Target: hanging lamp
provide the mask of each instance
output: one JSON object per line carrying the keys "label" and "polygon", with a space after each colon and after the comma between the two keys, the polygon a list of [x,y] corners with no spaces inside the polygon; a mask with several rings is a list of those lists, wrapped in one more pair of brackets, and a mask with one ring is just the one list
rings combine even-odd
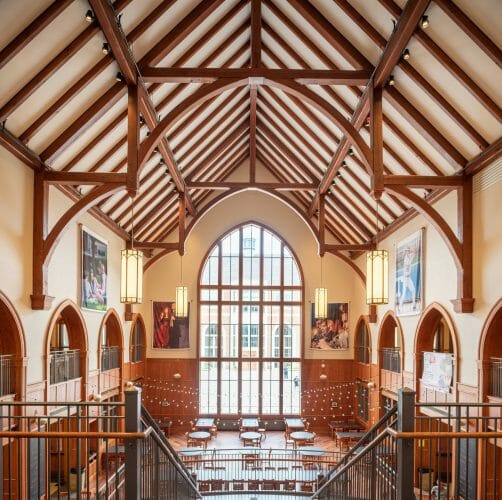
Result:
{"label": "hanging lamp", "polygon": [[315,289],[314,306],[314,315],[315,319],[326,319],[327,315],[327,307],[328,305],[327,300],[328,294],[328,290],[322,286],[323,282],[322,267],[323,257],[321,257],[321,287]]}
{"label": "hanging lamp", "polygon": [[121,276],[120,299],[120,303],[136,304],[140,304],[142,300],[143,256],[143,252],[139,250],[134,250],[134,200],[132,200],[131,209],[132,214],[131,241],[131,248],[125,249],[121,251]]}
{"label": "hanging lamp", "polygon": [[377,238],[378,232],[378,201],[377,199],[376,214],[376,223],[375,246],[375,250],[368,251],[366,255],[366,303],[369,305],[382,305],[389,303],[388,282],[389,278],[388,273],[388,251],[384,250],[378,250]]}
{"label": "hanging lamp", "polygon": [[183,266],[182,264],[183,258],[181,255],[181,262],[180,266],[181,272],[180,280],[181,284],[176,287],[175,299],[176,317],[183,318],[188,317],[188,288],[183,285]]}

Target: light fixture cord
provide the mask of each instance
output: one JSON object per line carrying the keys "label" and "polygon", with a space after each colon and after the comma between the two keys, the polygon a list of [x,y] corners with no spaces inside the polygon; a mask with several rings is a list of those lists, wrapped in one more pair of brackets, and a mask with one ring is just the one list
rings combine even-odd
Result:
{"label": "light fixture cord", "polygon": [[375,243],[375,247],[377,247],[378,235],[378,223],[379,205],[379,201],[377,198],[376,203],[376,224]]}
{"label": "light fixture cord", "polygon": [[133,249],[134,245],[134,198],[131,198],[131,214],[132,212],[131,221],[131,249]]}

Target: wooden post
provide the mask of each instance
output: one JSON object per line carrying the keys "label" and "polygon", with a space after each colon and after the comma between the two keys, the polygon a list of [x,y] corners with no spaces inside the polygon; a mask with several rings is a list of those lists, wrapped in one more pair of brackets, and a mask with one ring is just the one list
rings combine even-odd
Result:
{"label": "wooden post", "polygon": [[137,84],[128,85],[128,114],[127,151],[127,176],[126,185],[129,196],[134,197],[137,193],[139,185],[138,155],[139,147],[139,134],[140,130],[139,121],[139,96]]}
{"label": "wooden post", "polygon": [[[135,500],[141,497],[141,465],[140,446],[137,439],[125,438],[125,496],[126,500]],[[131,386],[126,389],[125,393],[125,432],[141,432],[141,387]]]}
{"label": "wooden post", "polygon": [[[398,439],[397,444],[397,474],[396,478],[397,482],[396,487],[397,497],[401,500],[414,500],[414,439]],[[398,415],[397,428],[398,432],[413,432],[414,428],[415,398],[415,392],[408,388],[400,388],[398,391]]]}
{"label": "wooden post", "polygon": [[179,225],[178,230],[179,228],[179,246],[178,251],[181,256],[184,255],[185,233],[185,225],[186,205],[186,201],[184,193],[180,193],[178,199],[179,206],[178,204]]}
{"label": "wooden post", "polygon": [[318,220],[319,247],[319,256],[323,257],[325,253],[325,194],[320,194],[319,197]]}
{"label": "wooden post", "polygon": [[382,96],[382,87],[374,87],[371,83],[369,87],[370,93],[370,143],[373,156],[372,174],[371,179],[371,193],[375,200],[381,199],[384,189],[383,166],[383,119]]}

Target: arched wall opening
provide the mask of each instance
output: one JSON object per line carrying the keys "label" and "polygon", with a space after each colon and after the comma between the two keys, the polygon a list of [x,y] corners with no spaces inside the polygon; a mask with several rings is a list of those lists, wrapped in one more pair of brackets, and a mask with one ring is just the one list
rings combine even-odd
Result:
{"label": "arched wall opening", "polygon": [[98,342],[98,366],[100,373],[100,394],[106,399],[108,393],[115,389],[114,393],[122,391],[123,386],[122,382],[123,372],[123,352],[124,336],[122,326],[119,315],[115,309],[110,308],[103,318],[100,328]]}
{"label": "arched wall opening", "polygon": [[[458,340],[455,326],[450,316],[444,307],[437,303],[432,303],[423,311],[416,330],[414,346],[415,366],[415,387],[418,401],[426,401],[432,397],[433,391],[448,394],[447,398],[452,401],[456,401],[456,389],[458,377]],[[444,367],[445,376],[435,378],[434,374],[438,372],[432,368],[436,363]],[[448,381],[446,374],[451,372],[451,376]],[[433,395],[436,401],[438,395]]]}
{"label": "arched wall opening", "polygon": [[[46,334],[46,399],[50,401],[85,401],[87,397],[86,390],[88,379],[88,337],[85,321],[78,306],[72,300],[66,300],[57,307],[53,313]],[[63,384],[67,385],[64,391],[59,388]]]}
{"label": "arched wall opening", "polygon": [[146,329],[143,317],[140,313],[135,313],[131,324],[129,348],[129,377],[132,382],[142,378],[144,375],[144,368],[146,357]]}
{"label": "arched wall opening", "polygon": [[483,401],[502,402],[502,342],[501,338],[502,326],[502,298],[495,303],[487,317],[483,327],[478,350],[479,368],[479,400]]}
{"label": "arched wall opening", "polygon": [[25,336],[21,321],[17,312],[13,305],[4,293],[0,291],[0,369],[2,374],[0,386],[0,400],[24,400],[26,388],[26,365],[25,361],[26,345]]}

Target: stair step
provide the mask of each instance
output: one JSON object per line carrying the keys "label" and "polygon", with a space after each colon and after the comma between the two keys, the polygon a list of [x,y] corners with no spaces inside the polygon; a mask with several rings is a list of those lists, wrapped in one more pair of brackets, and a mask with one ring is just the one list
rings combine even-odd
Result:
{"label": "stair step", "polygon": [[268,493],[252,492],[246,491],[248,492],[225,494],[207,495],[203,495],[204,500],[208,499],[211,500],[297,500],[300,498],[310,498],[312,494],[283,495],[276,494],[272,493]]}

